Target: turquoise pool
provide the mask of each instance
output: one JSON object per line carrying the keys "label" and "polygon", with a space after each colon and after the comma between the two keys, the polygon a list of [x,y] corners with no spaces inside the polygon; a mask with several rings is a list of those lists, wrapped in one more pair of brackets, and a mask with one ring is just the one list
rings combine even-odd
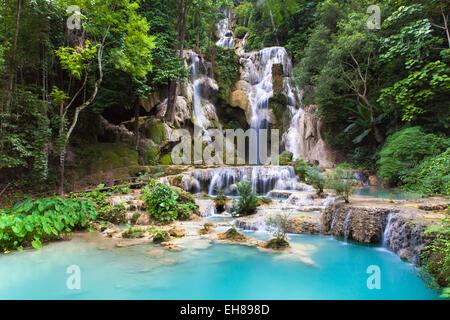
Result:
{"label": "turquoise pool", "polygon": [[[341,242],[331,237],[313,236],[291,236],[291,242],[302,251],[304,260],[312,260],[305,263],[292,256],[287,256],[261,251],[255,248],[236,245],[216,244],[205,246],[206,242],[202,240],[195,240],[190,244],[191,248],[180,252],[169,252],[150,243],[126,248],[113,247],[108,240],[95,233],[74,236],[72,241],[53,243],[44,247],[41,251],[32,250],[0,256],[0,299],[7,299],[438,299],[438,293],[425,288],[424,283],[417,277],[413,266],[400,260],[396,255],[382,248],[364,246]],[[67,290],[66,281],[69,276],[66,272],[69,265],[79,265],[81,273],[81,290]],[[377,265],[381,271],[381,290],[371,290],[367,289],[367,267]],[[268,234],[246,233],[251,236],[266,238]]]}
{"label": "turquoise pool", "polygon": [[387,198],[387,199],[391,198],[392,193],[392,199],[403,200],[411,200],[420,199],[422,196],[419,194],[412,193],[401,190],[373,186],[369,187],[359,188],[355,190],[355,195],[370,196],[380,198]]}

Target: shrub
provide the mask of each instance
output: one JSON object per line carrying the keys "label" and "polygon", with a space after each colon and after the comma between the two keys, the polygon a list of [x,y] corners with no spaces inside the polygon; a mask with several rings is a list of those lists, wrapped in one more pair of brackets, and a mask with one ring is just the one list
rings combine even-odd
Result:
{"label": "shrub", "polygon": [[448,289],[450,286],[450,218],[447,212],[450,212],[450,208],[448,208],[445,216],[442,220],[441,225],[437,226],[431,226],[426,230],[425,235],[430,234],[435,234],[436,236],[432,242],[422,254],[422,258],[424,262],[421,268],[420,273],[422,277],[428,284],[432,288],[439,291],[441,287],[446,288],[443,293],[448,299]]}
{"label": "shrub", "polygon": [[410,171],[408,176],[406,176],[403,180],[405,184],[405,188],[409,190],[429,194],[439,194],[450,195],[450,148],[443,153],[434,157],[429,157],[420,163],[420,165]]}
{"label": "shrub", "polygon": [[292,153],[288,151],[285,151],[281,153],[279,157],[279,164],[282,165],[290,165],[292,163],[293,155]]}
{"label": "shrub", "polygon": [[239,39],[243,39],[249,30],[247,27],[239,26],[237,26],[235,30],[235,37]]}
{"label": "shrub", "polygon": [[115,205],[111,205],[107,198],[112,195],[116,193],[123,194],[129,191],[129,188],[125,187],[113,187],[105,191],[101,191],[105,187],[104,183],[97,186],[97,189],[89,192],[81,193],[74,194],[70,195],[70,199],[75,200],[79,199],[83,199],[91,201],[94,203],[97,210],[96,221],[101,222],[110,222],[116,224],[127,224],[125,203],[120,203]]}
{"label": "shrub", "polygon": [[329,184],[330,188],[334,190],[336,194],[343,197],[346,203],[349,203],[349,196],[354,192],[355,181],[353,177],[353,173],[351,171],[340,169],[342,168],[336,168],[333,173],[330,180]]}
{"label": "shrub", "polygon": [[412,127],[397,132],[388,138],[380,154],[380,158],[378,162],[379,168],[378,172],[379,176],[387,181],[392,185],[398,185],[403,183],[414,168],[419,165],[424,158],[436,156],[442,153],[442,151],[450,147],[449,141],[433,134],[425,134],[420,127]]}
{"label": "shrub", "polygon": [[322,194],[325,187],[327,183],[327,178],[325,174],[321,172],[321,170],[317,167],[307,167],[305,171],[306,171],[306,182],[311,185],[317,190],[317,194],[320,196]]}
{"label": "shrub", "polygon": [[237,214],[245,216],[250,215],[255,213],[256,209],[259,205],[259,202],[256,193],[252,190],[252,186],[251,182],[242,181],[237,186],[240,197],[235,209]]}
{"label": "shrub", "polygon": [[156,243],[160,243],[165,242],[170,240],[170,236],[168,232],[164,230],[157,230],[153,238],[153,242]]}
{"label": "shrub", "polygon": [[267,226],[274,229],[274,233],[275,239],[271,239],[266,245],[266,247],[274,249],[279,249],[289,247],[289,244],[286,239],[286,235],[289,225],[289,218],[290,218],[289,214],[278,214],[274,217],[270,217],[266,222]]}
{"label": "shrub", "polygon": [[307,169],[311,167],[311,166],[302,160],[300,159],[296,159],[294,163],[294,169],[296,174],[302,182],[306,181],[306,174]]}
{"label": "shrub", "polygon": [[141,238],[144,236],[145,232],[146,231],[138,227],[129,227],[127,230],[122,233],[122,237],[128,239],[134,239]]}
{"label": "shrub", "polygon": [[192,195],[183,192],[179,192],[164,184],[158,183],[158,185],[153,179],[148,186],[143,191],[144,194],[142,198],[147,204],[147,210],[152,217],[163,222],[170,222],[179,219],[187,219],[191,213],[195,213],[199,207],[195,203]]}
{"label": "shrub", "polygon": [[45,241],[51,241],[69,235],[75,230],[81,230],[87,227],[88,221],[96,219],[96,212],[94,204],[89,201],[84,202],[73,200],[65,200],[58,197],[42,199],[37,200],[29,199],[17,204],[11,209],[7,209],[0,213],[0,250],[5,251],[16,249],[21,251],[25,246],[32,245],[35,249],[40,249]]}

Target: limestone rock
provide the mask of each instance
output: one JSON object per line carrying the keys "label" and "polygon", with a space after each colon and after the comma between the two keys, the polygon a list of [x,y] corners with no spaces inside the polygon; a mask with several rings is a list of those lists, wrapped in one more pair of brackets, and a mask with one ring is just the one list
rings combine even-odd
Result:
{"label": "limestone rock", "polygon": [[173,237],[182,237],[186,236],[187,232],[186,230],[181,228],[176,228],[176,227],[169,230],[169,235]]}

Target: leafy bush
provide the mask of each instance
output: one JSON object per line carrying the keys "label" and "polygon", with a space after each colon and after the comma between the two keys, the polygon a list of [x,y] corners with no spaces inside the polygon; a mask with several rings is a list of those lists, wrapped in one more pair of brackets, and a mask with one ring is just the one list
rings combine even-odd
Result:
{"label": "leafy bush", "polygon": [[153,238],[153,242],[155,243],[159,243],[163,242],[168,241],[170,240],[170,236],[168,232],[164,230],[157,230]]}
{"label": "leafy bush", "polygon": [[29,199],[17,204],[11,209],[7,209],[0,213],[0,250],[5,251],[14,249],[21,250],[26,246],[31,245],[36,249],[40,249],[45,241],[55,240],[67,235],[71,235],[71,231],[85,229],[89,221],[96,219],[96,212],[94,204],[90,201],[84,202],[72,200],[64,200],[58,197],[37,200]]}
{"label": "leafy bush", "polygon": [[239,26],[237,26],[235,30],[235,37],[239,39],[243,39],[249,30],[247,27]]}
{"label": "leafy bush", "polygon": [[425,235],[430,234],[436,234],[436,236],[432,243],[427,247],[426,251],[422,254],[422,259],[425,261],[421,269],[420,275],[428,282],[429,286],[436,290],[440,290],[442,286],[443,288],[447,288],[447,290],[444,289],[444,293],[447,292],[447,298],[448,298],[448,288],[450,287],[450,218],[447,212],[450,212],[450,208],[448,208],[445,216],[442,220],[441,225],[437,226],[431,226],[426,230]]}
{"label": "leafy bush", "polygon": [[398,185],[403,183],[411,173],[411,170],[418,166],[423,159],[427,157],[431,157],[439,155],[442,151],[450,147],[448,139],[442,138],[433,134],[425,134],[420,127],[412,127],[397,132],[388,138],[380,154],[380,158],[378,162],[379,168],[378,174],[382,178],[386,180],[392,185]]}
{"label": "leafy bush", "polygon": [[122,233],[122,237],[128,239],[134,239],[141,238],[144,236],[145,232],[146,231],[141,228],[137,227],[129,227],[127,230]]}
{"label": "leafy bush", "polygon": [[235,210],[237,214],[245,216],[250,215],[255,213],[256,209],[259,205],[259,202],[256,193],[252,190],[252,186],[251,182],[242,181],[237,186],[240,197],[239,201],[237,202]]}
{"label": "leafy bush", "polygon": [[144,195],[141,199],[147,202],[147,210],[152,217],[160,221],[169,222],[179,219],[187,219],[191,213],[195,213],[198,209],[198,207],[195,203],[193,196],[187,193],[179,192],[164,184],[158,183],[158,185],[153,179],[148,186],[143,191]]}
{"label": "leafy bush", "polygon": [[317,190],[317,194],[320,196],[322,194],[327,183],[327,178],[325,174],[321,172],[321,170],[317,167],[307,167],[306,170],[306,182],[311,185]]}
{"label": "leafy bush", "polygon": [[310,165],[305,162],[305,161],[300,159],[296,159],[294,163],[294,169],[296,174],[302,182],[306,180],[306,177],[307,169],[311,167]]}
{"label": "leafy bush", "polygon": [[292,153],[288,151],[285,151],[281,153],[279,157],[279,161],[280,165],[290,165],[292,161],[293,157],[293,155]]}
{"label": "leafy bush", "polygon": [[101,191],[105,187],[104,183],[97,186],[97,189],[89,192],[73,194],[69,198],[75,200],[79,199],[83,199],[91,201],[94,203],[97,209],[97,214],[96,219],[100,222],[110,222],[116,224],[125,224],[127,223],[125,203],[119,203],[115,205],[111,205],[107,198],[115,194],[125,194],[129,191],[129,187],[113,187],[105,191]]}
{"label": "leafy bush", "polygon": [[450,195],[450,148],[443,153],[434,157],[429,157],[420,163],[420,165],[410,171],[408,176],[404,177],[405,188],[409,190],[429,194],[439,194]]}
{"label": "leafy bush", "polygon": [[289,218],[290,218],[289,214],[278,214],[274,217],[270,217],[266,222],[266,223],[270,228],[274,229],[274,233],[275,239],[271,239],[266,245],[266,247],[274,249],[279,249],[289,247],[289,244],[286,239],[286,236],[289,225]]}
{"label": "leafy bush", "polygon": [[215,58],[217,65],[216,72],[216,76],[219,87],[219,95],[224,101],[228,101],[228,99],[234,84],[239,77],[239,66],[240,68],[239,58],[236,54],[234,50],[227,49],[225,48],[217,47],[217,52]]}
{"label": "leafy bush", "polygon": [[334,190],[338,195],[343,197],[346,203],[349,203],[349,198],[351,194],[352,194],[354,190],[355,182],[352,171],[344,170],[340,168],[336,168],[333,173],[330,180],[329,184],[330,188]]}

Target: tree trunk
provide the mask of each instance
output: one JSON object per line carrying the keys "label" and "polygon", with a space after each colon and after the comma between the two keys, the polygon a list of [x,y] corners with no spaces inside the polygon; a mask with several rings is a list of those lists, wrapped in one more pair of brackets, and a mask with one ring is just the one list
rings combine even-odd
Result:
{"label": "tree trunk", "polygon": [[369,109],[370,113],[370,118],[371,122],[375,135],[379,137],[380,139],[380,143],[383,144],[384,144],[384,139],[379,130],[375,122],[375,117],[373,108],[370,103],[366,96],[360,94],[360,96],[361,98]]}

